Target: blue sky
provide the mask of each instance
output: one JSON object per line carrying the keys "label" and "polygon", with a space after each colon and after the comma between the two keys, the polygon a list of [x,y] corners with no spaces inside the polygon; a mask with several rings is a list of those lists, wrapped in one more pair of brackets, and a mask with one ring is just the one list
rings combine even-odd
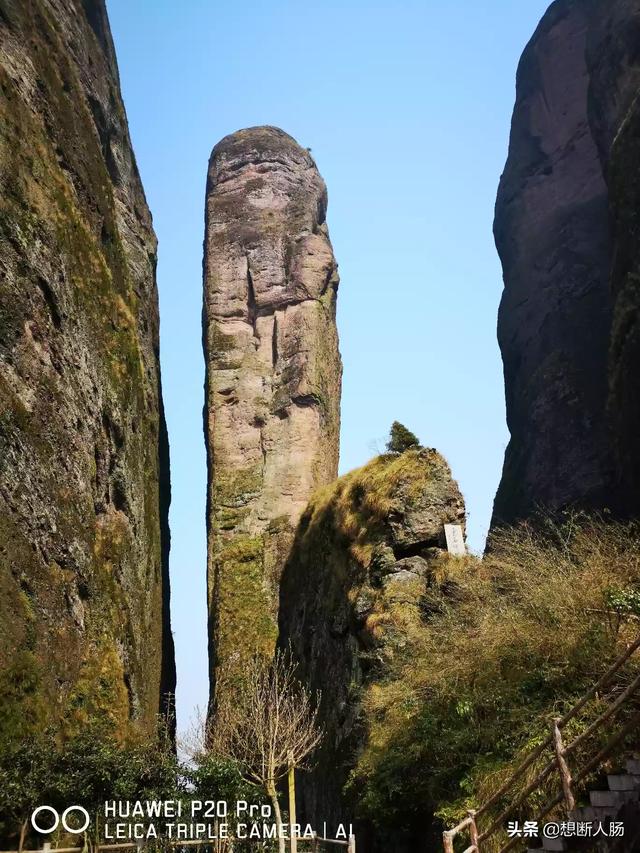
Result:
{"label": "blue sky", "polygon": [[162,370],[172,461],[172,618],[177,650],[179,726],[184,729],[195,705],[204,706],[207,697],[205,543],[206,468],[202,428],[204,366],[201,345],[202,240],[206,167],[211,148],[221,137],[242,127],[264,124],[280,126],[312,151],[329,191],[328,222],[341,276],[338,317],[344,372],[342,407],[341,473],[361,464],[382,449],[391,421],[398,419],[447,457],[467,501],[470,547],[481,551],[507,439],[501,364],[495,331],[502,276],[491,233],[495,193],[506,155],[518,57],[547,6],[546,0],[327,0],[320,4],[293,0],[181,0],[107,0],[132,138],[159,242]]}

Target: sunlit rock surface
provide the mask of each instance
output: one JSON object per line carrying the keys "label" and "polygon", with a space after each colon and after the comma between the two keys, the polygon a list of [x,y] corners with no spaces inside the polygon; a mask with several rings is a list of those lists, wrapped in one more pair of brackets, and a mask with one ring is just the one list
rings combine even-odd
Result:
{"label": "sunlit rock surface", "polygon": [[205,431],[208,451],[209,479],[207,511],[210,667],[212,707],[230,697],[246,656],[256,650],[272,653],[277,631],[277,610],[280,576],[293,539],[295,527],[314,489],[337,476],[341,371],[335,316],[338,275],[325,220],[328,193],[309,152],[278,128],[260,127],[240,131],[223,139],[212,151],[207,182],[204,258],[204,345],[206,365]]}

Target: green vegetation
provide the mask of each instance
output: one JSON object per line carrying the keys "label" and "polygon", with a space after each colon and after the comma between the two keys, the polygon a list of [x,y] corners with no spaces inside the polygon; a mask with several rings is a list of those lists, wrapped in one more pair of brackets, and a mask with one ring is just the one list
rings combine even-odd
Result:
{"label": "green vegetation", "polygon": [[[526,753],[547,736],[551,717],[563,714],[593,684],[637,632],[637,622],[620,616],[635,612],[640,591],[640,530],[635,526],[584,517],[534,528],[526,525],[496,533],[485,560],[445,558],[434,564],[432,575],[418,598],[381,599],[370,618],[385,647],[384,671],[364,689],[363,714],[368,736],[349,785],[362,814],[387,829],[419,823],[431,812],[449,823],[489,798]],[[601,696],[569,730],[571,737],[586,727],[608,696]],[[541,767],[535,765],[521,783],[523,788]],[[594,755],[599,741],[592,740],[582,747]],[[528,806],[529,817],[536,803],[534,798]]]}
{"label": "green vegetation", "polygon": [[443,481],[450,479],[450,471],[443,457],[435,451],[414,447],[401,454],[386,454],[376,457],[362,467],[350,472],[315,493],[301,519],[297,546],[301,551],[297,559],[312,567],[322,554],[313,554],[319,543],[321,548],[326,548],[326,535],[332,538],[334,545],[336,534],[355,560],[364,568],[369,564],[375,546],[386,537],[388,515],[394,511],[404,511],[432,489],[439,493]]}
{"label": "green vegetation", "polygon": [[278,794],[278,785],[292,768],[301,769],[322,738],[322,733],[317,723],[319,695],[314,697],[299,681],[296,674],[297,667],[291,660],[290,653],[277,650],[271,662],[257,653],[248,661],[243,672],[244,689],[238,697],[238,706],[231,711],[227,706],[226,713],[217,715],[215,720],[206,730],[203,747],[204,757],[210,761],[220,756],[235,764],[248,785],[256,786],[268,797],[273,809],[272,815],[279,829],[278,846],[279,853],[285,853],[285,840],[281,831],[283,823]]}
{"label": "green vegetation", "polygon": [[390,436],[386,446],[388,451],[392,453],[396,453],[400,454],[411,448],[419,447],[420,443],[417,437],[408,429],[398,421],[394,421],[390,430]]}
{"label": "green vegetation", "polygon": [[[236,762],[199,753],[188,763],[181,762],[176,755],[166,721],[160,718],[155,736],[142,735],[132,727],[124,740],[108,721],[92,719],[80,730],[66,738],[59,731],[44,726],[24,737],[0,744],[0,842],[8,848],[37,846],[41,840],[33,834],[28,820],[34,808],[46,802],[61,812],[71,803],[83,804],[92,818],[84,839],[89,844],[104,837],[104,802],[108,800],[225,800],[231,803],[241,799],[260,804],[264,801],[264,793],[243,780],[240,766]],[[66,836],[61,827],[50,838],[54,846],[78,845],[78,837]]]}
{"label": "green vegetation", "polygon": [[[94,818],[88,832],[94,838],[99,837],[101,826],[100,812],[106,799],[175,798],[185,789],[181,770],[164,724],[160,725],[157,737],[143,738],[132,729],[123,742],[109,721],[90,719],[86,725],[69,737],[63,736],[60,730],[48,727],[33,727],[29,736],[4,740],[0,746],[0,838],[8,846],[28,840],[28,819],[35,806],[47,803],[62,811],[70,803],[81,803]],[[60,840],[63,834],[59,829],[53,837],[54,842]]]}
{"label": "green vegetation", "polygon": [[[290,641],[306,684],[323,693],[318,721],[327,733],[315,760],[312,785],[328,803],[335,802],[372,728],[367,715],[362,713],[362,703],[374,683],[380,683],[386,670],[408,640],[401,620],[393,626],[388,615],[402,609],[402,620],[420,622],[419,602],[425,585],[421,577],[394,566],[404,553],[432,552],[442,531],[440,511],[446,518],[459,511],[461,497],[445,459],[433,449],[412,447],[401,454],[387,452],[316,492],[302,516],[281,587],[280,610],[281,643]],[[373,815],[361,805],[370,779],[356,779],[344,801],[350,814],[359,803],[366,819]],[[380,817],[382,826],[395,820],[392,809],[399,811],[395,830],[403,821],[400,804],[390,790],[391,809]],[[423,816],[428,807],[423,800],[416,803]]]}
{"label": "green vegetation", "polygon": [[212,593],[219,625],[215,649],[216,663],[223,674],[217,691],[225,702],[231,702],[236,692],[242,689],[243,682],[242,675],[244,664],[256,651],[268,658],[272,655],[277,635],[277,629],[272,616],[272,608],[269,593],[264,581],[263,560],[264,543],[261,536],[254,537],[238,535],[216,553],[217,569]]}

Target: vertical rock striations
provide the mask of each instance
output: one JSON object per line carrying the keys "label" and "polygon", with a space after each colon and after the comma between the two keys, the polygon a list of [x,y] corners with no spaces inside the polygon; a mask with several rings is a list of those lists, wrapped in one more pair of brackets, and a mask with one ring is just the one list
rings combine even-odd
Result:
{"label": "vertical rock striations", "polygon": [[633,224],[639,159],[632,123],[637,112],[640,3],[629,0],[557,0],[549,9],[524,52],[518,71],[516,98],[507,163],[499,186],[494,231],[503,267],[505,287],[499,313],[498,334],[504,365],[508,425],[512,434],[494,507],[494,523],[510,522],[543,506],[554,511],[571,505],[629,511],[637,501],[628,485],[640,472],[640,454],[636,439],[640,422],[635,380],[640,357],[636,284],[638,253]]}
{"label": "vertical rock striations", "polygon": [[327,191],[310,154],[280,129],[261,127],[240,131],[223,139],[212,151],[208,174],[204,258],[204,345],[206,364],[205,432],[208,451],[208,561],[210,672],[213,707],[220,698],[215,687],[239,677],[244,656],[258,649],[271,654],[276,638],[278,592],[281,572],[292,542],[296,526],[313,490],[337,477],[341,368],[335,318],[338,275],[325,221]]}
{"label": "vertical rock striations", "polygon": [[2,718],[23,725],[38,716],[30,703],[41,703],[47,720],[81,725],[96,717],[108,718],[121,733],[132,717],[151,732],[166,693],[174,690],[175,677],[168,608],[168,447],[162,407],[158,353],[158,310],[155,278],[156,240],[132,151],[120,92],[116,62],[103,0],[0,0],[0,499],[0,676],[3,698],[17,706]]}

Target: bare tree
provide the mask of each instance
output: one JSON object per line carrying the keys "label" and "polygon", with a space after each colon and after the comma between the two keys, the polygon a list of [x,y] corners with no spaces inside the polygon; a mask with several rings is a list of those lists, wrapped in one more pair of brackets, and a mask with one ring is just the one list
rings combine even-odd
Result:
{"label": "bare tree", "polygon": [[251,659],[245,675],[245,687],[240,698],[240,705],[232,717],[217,721],[209,733],[209,749],[238,762],[247,781],[262,786],[271,800],[277,824],[279,851],[285,853],[282,818],[277,793],[277,784],[287,773],[291,766],[298,768],[305,767],[305,761],[321,740],[321,732],[317,720],[319,695],[315,696],[295,678],[296,667],[288,654],[278,650],[270,663],[258,654]]}

